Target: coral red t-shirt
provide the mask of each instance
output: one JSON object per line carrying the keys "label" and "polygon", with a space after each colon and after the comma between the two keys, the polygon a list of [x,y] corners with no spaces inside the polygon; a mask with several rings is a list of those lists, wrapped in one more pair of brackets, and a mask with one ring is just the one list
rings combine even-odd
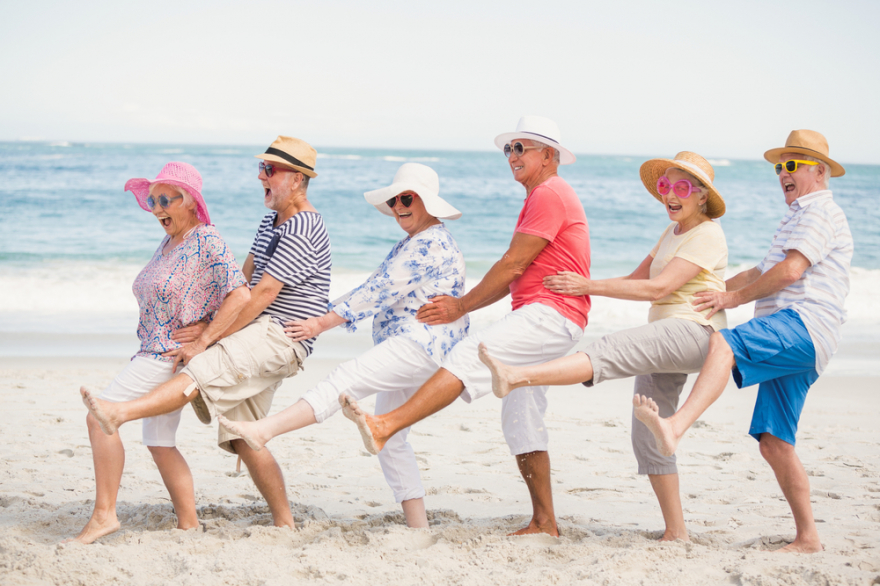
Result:
{"label": "coral red t-shirt", "polygon": [[550,307],[581,327],[585,327],[591,304],[589,296],[573,297],[552,292],[543,286],[543,277],[550,275],[556,275],[558,271],[571,271],[590,279],[590,249],[589,230],[584,209],[573,188],[558,176],[553,176],[538,186],[528,195],[518,219],[515,231],[549,240],[548,244],[527,268],[521,277],[510,284],[513,310],[534,303],[539,303]]}

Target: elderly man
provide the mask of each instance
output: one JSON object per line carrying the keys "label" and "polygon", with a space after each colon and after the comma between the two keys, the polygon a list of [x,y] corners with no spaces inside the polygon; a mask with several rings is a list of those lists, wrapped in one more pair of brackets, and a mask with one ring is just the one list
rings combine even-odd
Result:
{"label": "elderly man", "polygon": [[[525,116],[520,120],[516,131],[498,136],[494,142],[507,155],[513,176],[526,190],[527,196],[508,250],[475,288],[459,299],[441,295],[419,309],[417,319],[432,326],[452,322],[473,311],[512,295],[512,312],[502,320],[456,344],[440,368],[404,405],[386,414],[371,418],[348,397],[340,397],[346,415],[358,424],[367,449],[376,454],[395,433],[448,406],[460,395],[468,403],[491,392],[491,372],[479,359],[477,347],[483,341],[513,364],[532,365],[565,355],[582,336],[590,306],[588,297],[573,297],[554,293],[543,287],[543,277],[567,270],[589,277],[590,255],[589,231],[584,209],[573,189],[557,175],[557,166],[575,162],[574,154],[560,144],[559,131],[555,123],[543,117]],[[543,422],[547,387],[522,387],[504,398],[502,406],[502,426],[505,438],[529,490],[534,510],[530,524],[515,534],[543,532],[558,535],[552,500],[547,430]]]}
{"label": "elderly man", "polygon": [[[306,197],[309,179],[315,177],[316,151],[301,139],[279,136],[260,158],[258,177],[264,190],[264,205],[272,211],[263,218],[242,271],[252,287],[250,301],[227,330],[208,337],[210,326],[198,334],[197,339],[185,346],[178,357],[186,366],[178,375],[141,398],[130,402],[112,403],[92,397],[88,391],[82,390],[84,402],[108,435],[125,422],[171,412],[191,401],[200,420],[207,425],[215,415],[222,414],[232,421],[253,421],[267,416],[275,392],[284,378],[295,375],[311,351],[315,338],[295,343],[284,334],[283,322],[324,315],[328,303],[331,261],[330,243],[322,218]],[[221,427],[218,442],[221,448],[239,455],[246,465],[255,484],[268,503],[276,526],[294,527],[281,469],[268,450],[254,451],[240,438]]]}
{"label": "elderly man", "polygon": [[811,508],[808,477],[794,449],[797,425],[808,390],[826,367],[840,340],[840,327],[845,319],[844,301],[849,291],[849,271],[854,246],[846,218],[828,188],[829,178],[844,175],[844,168],[829,157],[827,141],[819,132],[798,129],[790,134],[784,147],[768,150],[764,157],[775,166],[788,209],[775,234],[769,252],[758,266],[728,279],[726,292],[701,292],[695,310],[711,309],[710,314],[756,300],[755,318],[735,328],[724,329],[711,336],[708,356],[692,391],[682,408],[668,419],[660,418],[652,400],[635,395],[636,416],[653,431],[660,451],[672,455],[685,431],[723,392],[731,368],[737,387],[760,385],[749,433],[759,441],[760,451],[773,470],[792,511],[796,526],[796,539],[782,551],[815,552],[822,549]]}

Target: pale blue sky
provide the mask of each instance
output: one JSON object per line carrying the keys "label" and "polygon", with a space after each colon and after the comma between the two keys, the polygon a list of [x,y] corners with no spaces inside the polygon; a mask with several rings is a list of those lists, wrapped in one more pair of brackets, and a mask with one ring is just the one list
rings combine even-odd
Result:
{"label": "pale blue sky", "polygon": [[790,129],[817,129],[829,139],[832,157],[846,163],[880,163],[880,33],[880,1],[700,1],[528,2],[312,2],[276,1],[25,2],[0,0],[0,140],[31,138],[74,141],[267,144],[278,134],[292,134],[319,146],[489,150],[496,134],[513,129],[521,114],[542,114],[558,121],[565,144],[578,153],[672,156],[678,150],[693,150],[710,157],[759,159],[766,149],[782,145]]}

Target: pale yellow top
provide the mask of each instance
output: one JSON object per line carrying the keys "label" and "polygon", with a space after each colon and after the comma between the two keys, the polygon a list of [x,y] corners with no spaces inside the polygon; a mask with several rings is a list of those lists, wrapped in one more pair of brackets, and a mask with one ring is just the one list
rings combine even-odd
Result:
{"label": "pale yellow top", "polygon": [[695,264],[703,269],[698,275],[667,296],[652,303],[648,319],[648,323],[667,318],[689,319],[704,325],[709,325],[717,331],[727,327],[726,313],[722,310],[707,320],[705,316],[709,310],[697,312],[692,304],[698,291],[725,291],[725,272],[728,257],[726,240],[723,231],[718,223],[713,221],[706,221],[679,236],[675,234],[676,223],[670,224],[650,253],[653,258],[650,269],[650,278],[656,278],[673,258],[677,257]]}

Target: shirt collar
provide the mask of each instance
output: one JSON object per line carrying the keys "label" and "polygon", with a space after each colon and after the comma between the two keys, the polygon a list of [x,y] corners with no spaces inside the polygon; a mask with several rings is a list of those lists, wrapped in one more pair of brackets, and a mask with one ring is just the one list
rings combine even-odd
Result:
{"label": "shirt collar", "polygon": [[824,199],[832,199],[832,194],[831,190],[819,190],[798,198],[792,203],[790,207],[795,210],[804,208],[811,204]]}

